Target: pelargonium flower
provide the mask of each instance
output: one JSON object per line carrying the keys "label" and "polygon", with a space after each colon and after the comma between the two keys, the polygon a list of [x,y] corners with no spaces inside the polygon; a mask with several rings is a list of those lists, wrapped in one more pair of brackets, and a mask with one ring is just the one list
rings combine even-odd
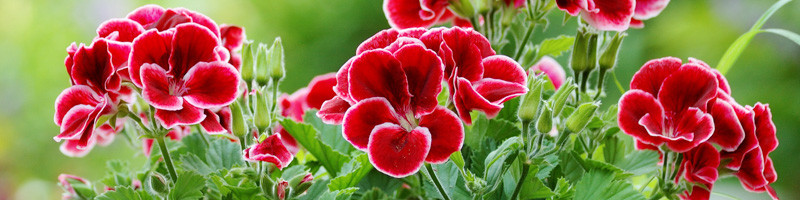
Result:
{"label": "pelargonium flower", "polygon": [[205,109],[204,113],[206,116],[204,120],[200,122],[201,127],[207,132],[212,135],[219,134],[232,134],[232,115],[231,111],[229,107],[225,106],[220,108]]}
{"label": "pelargonium flower", "polygon": [[670,0],[636,0],[635,9],[633,17],[632,17],[630,26],[636,28],[642,28],[644,25],[642,21],[649,19],[658,15],[668,4]]}
{"label": "pelargonium flower", "polygon": [[69,174],[60,174],[58,177],[59,183],[62,188],[65,192],[62,195],[62,199],[66,200],[73,199],[81,199],[81,198],[77,193],[74,188],[72,184],[77,183],[85,185],[90,188],[91,188],[91,183],[85,179],[84,178]]}
{"label": "pelargonium flower", "polygon": [[126,18],[136,22],[146,30],[155,29],[162,31],[170,29],[182,24],[193,23],[203,26],[209,29],[216,37],[220,38],[220,29],[214,21],[208,17],[200,13],[183,8],[175,8],[165,9],[157,5],[150,4],[137,8],[126,16]]}
{"label": "pelargonium flower", "polygon": [[566,78],[566,73],[560,64],[551,57],[547,56],[543,56],[540,60],[529,69],[534,72],[538,75],[544,73],[548,78],[553,85],[556,90],[565,82]]}
{"label": "pelargonium flower", "polygon": [[230,58],[228,62],[232,65],[238,70],[242,69],[241,68],[242,62],[241,54],[237,52],[242,49],[243,42],[246,37],[245,33],[244,28],[238,26],[223,24],[220,27],[220,38],[223,45],[228,51],[230,54]]}
{"label": "pelargonium flower", "polygon": [[321,109],[324,102],[333,98],[337,95],[336,94],[333,89],[337,82],[335,73],[329,73],[317,76],[312,79],[307,87],[302,88],[290,95],[283,94],[279,99],[281,111],[281,115],[285,117],[290,117],[295,120],[302,122],[305,111],[312,109]]}
{"label": "pelargonium flower", "polygon": [[453,14],[447,7],[451,4],[446,0],[384,0],[383,9],[388,22],[392,27],[400,29],[418,27],[424,27],[426,28],[436,24],[440,24],[452,21],[455,26],[470,27],[472,26],[469,21]]}
{"label": "pelargonium flower", "polygon": [[681,59],[668,57],[649,61],[634,75],[630,85],[631,90],[627,92],[620,98],[618,120],[621,130],[634,137],[637,141],[648,145],[657,146],[665,145],[672,150],[678,152],[685,152],[708,140],[714,131],[714,125],[711,115],[707,113],[707,103],[717,95],[718,82],[712,72],[704,67],[694,63],[681,64]]}
{"label": "pelargonium flower", "polygon": [[203,110],[225,106],[231,103],[237,97],[240,78],[237,70],[222,59],[219,49],[224,49],[219,41],[209,29],[193,23],[187,23],[165,31],[149,30],[134,40],[130,61],[130,76],[133,83],[142,88],[142,98],[156,109],[155,116],[163,126],[169,128],[179,125],[188,125],[200,123],[206,116]]}
{"label": "pelargonium flower", "polygon": [[635,13],[635,7],[638,6],[637,0],[556,0],[558,7],[573,16],[580,14],[584,20],[590,25],[601,31],[622,31],[627,30]]}
{"label": "pelargonium flower", "polygon": [[384,49],[368,50],[352,58],[347,73],[347,89],[339,92],[344,93],[356,103],[344,114],[343,133],[345,138],[358,149],[368,152],[370,161],[379,171],[394,177],[404,177],[417,172],[424,162],[435,163],[445,162],[452,153],[459,150],[463,142],[463,128],[455,114],[438,104],[436,97],[442,88],[443,69],[441,61],[434,52],[417,43],[409,43],[392,52]]}
{"label": "pelargonium flower", "polygon": [[252,162],[256,162],[260,161],[269,162],[274,164],[280,169],[286,167],[293,159],[293,154],[289,151],[281,140],[279,134],[275,134],[268,137],[263,141],[248,148],[243,151],[243,158],[248,161]]}
{"label": "pelargonium flower", "polygon": [[756,103],[754,107],[745,106],[746,113],[737,113],[745,132],[744,141],[734,151],[721,151],[722,158],[732,159],[725,167],[735,171],[734,175],[738,177],[746,190],[754,192],[768,192],[775,200],[778,196],[769,184],[774,183],[777,179],[777,174],[774,168],[772,160],[768,155],[777,148],[778,144],[775,125],[772,121],[772,114],[767,104]]}
{"label": "pelargonium flower", "polygon": [[[714,146],[708,143],[702,143],[702,144],[687,152],[683,153],[683,159],[679,169],[679,175],[683,175],[685,179],[689,182],[705,186],[705,188],[701,187],[694,187],[691,194],[687,192],[683,195],[687,197],[693,197],[690,199],[708,199],[712,188],[719,175],[717,168],[720,164],[720,155]],[[681,176],[676,177],[676,182],[680,177]],[[706,190],[704,191],[694,191],[696,190]]]}

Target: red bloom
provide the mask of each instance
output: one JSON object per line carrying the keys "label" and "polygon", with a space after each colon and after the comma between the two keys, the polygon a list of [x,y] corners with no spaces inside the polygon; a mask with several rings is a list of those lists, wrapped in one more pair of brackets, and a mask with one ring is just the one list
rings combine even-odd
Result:
{"label": "red bloom", "polygon": [[658,15],[668,4],[670,0],[636,0],[635,9],[634,14],[631,21],[631,27],[642,28],[644,25],[642,21],[649,19]]}
{"label": "red bloom", "polygon": [[336,94],[333,89],[336,84],[336,73],[329,73],[314,77],[309,84],[308,87],[302,88],[291,95],[284,95],[279,99],[281,110],[281,114],[285,117],[290,117],[297,121],[303,121],[303,116],[306,110],[313,109],[321,109],[324,102],[333,98],[337,95]]}
{"label": "red bloom", "polygon": [[705,186],[707,189],[697,186],[693,187],[691,194],[687,191],[682,198],[701,199],[708,199],[710,194],[709,192],[712,188],[719,175],[717,168],[720,164],[720,155],[713,145],[708,143],[704,143],[689,151],[684,153],[683,154],[683,161],[682,161],[679,174],[684,173],[684,176],[687,181]]}
{"label": "red bloom", "polygon": [[439,21],[445,14],[445,12],[449,12],[447,8],[450,3],[446,0],[384,0],[383,7],[384,12],[389,23],[392,27],[399,28],[425,27],[429,27]]}
{"label": "red bloom", "polygon": [[205,109],[204,113],[206,116],[204,120],[200,124],[203,129],[209,134],[213,135],[218,134],[232,134],[232,114],[230,109],[228,106],[214,109]]}
{"label": "red bloom", "polygon": [[635,9],[637,5],[637,0],[556,0],[558,7],[571,15],[575,16],[580,13],[583,19],[590,25],[601,31],[622,31],[627,30],[634,15]]}
{"label": "red bloom", "polygon": [[754,107],[746,106],[746,113],[739,118],[742,126],[745,132],[744,141],[733,151],[722,151],[722,157],[732,159],[726,167],[737,171],[733,174],[739,178],[745,189],[755,192],[768,192],[775,200],[778,196],[769,184],[775,182],[777,177],[772,160],[768,155],[778,147],[778,141],[776,135],[776,130],[768,105],[757,103]]}
{"label": "red bloom", "polygon": [[543,56],[540,61],[533,65],[530,69],[531,71],[535,71],[537,75],[544,73],[548,78],[553,85],[556,90],[564,83],[566,79],[566,75],[565,71],[559,63],[552,58],[548,56]]}
{"label": "red bloom", "polygon": [[190,23],[198,24],[207,28],[218,38],[220,35],[220,29],[213,20],[202,14],[183,8],[177,8],[165,9],[157,5],[151,5],[153,4],[140,7],[128,14],[126,18],[134,21],[138,23],[147,30],[152,29],[156,29],[159,31],[164,31],[176,27],[181,24]]}
{"label": "red bloom", "polygon": [[189,125],[199,123],[206,117],[203,110],[225,106],[231,103],[237,97],[240,78],[235,68],[222,60],[218,50],[222,47],[209,29],[190,23],[181,25],[163,32],[152,30],[146,32],[134,40],[130,63],[130,75],[133,83],[142,88],[142,98],[156,108],[155,115],[162,125],[169,128],[179,125]]}
{"label": "red bloom", "polygon": [[246,38],[245,33],[243,28],[236,26],[224,24],[220,26],[221,41],[223,45],[228,51],[230,54],[230,58],[228,62],[232,65],[239,71],[242,63],[241,56],[238,52],[241,48],[243,44],[244,39]]}
{"label": "red bloom", "polygon": [[708,187],[709,189],[703,188],[702,186],[696,185],[692,187],[692,189],[691,194],[688,190],[683,193],[678,196],[682,199],[689,200],[707,200],[710,198],[710,187]]}
{"label": "red bloom", "polygon": [[368,152],[370,160],[379,171],[394,177],[404,177],[414,173],[422,166],[423,162],[441,163],[447,160],[450,154],[460,149],[463,142],[463,128],[454,113],[437,104],[436,97],[441,90],[441,83],[443,76],[442,63],[434,52],[417,43],[409,43],[392,52],[382,49],[369,50],[358,55],[349,61],[349,68],[342,69],[347,72],[347,89],[336,92],[344,93],[356,104],[344,114],[343,132],[346,139],[357,148]]}
{"label": "red bloom", "polygon": [[252,162],[256,162],[260,161],[269,162],[274,164],[280,169],[286,167],[293,159],[293,154],[289,151],[281,140],[279,134],[275,134],[268,137],[263,141],[248,148],[243,151],[243,156],[245,160]]}
{"label": "red bloom", "polygon": [[63,190],[64,189],[65,193],[62,194],[62,199],[66,200],[71,199],[81,199],[81,198],[76,192],[73,186],[72,185],[73,182],[80,183],[90,187],[90,182],[85,179],[84,178],[73,175],[67,174],[60,174],[58,177],[59,183]]}
{"label": "red bloom", "polygon": [[626,133],[632,136],[639,142],[655,146],[666,145],[675,152],[685,152],[708,140],[714,130],[714,126],[711,115],[707,113],[706,106],[717,94],[718,83],[711,71],[695,63],[689,63],[681,65],[681,59],[669,57],[649,61],[634,75],[630,85],[631,89],[621,97],[618,119],[619,126]]}

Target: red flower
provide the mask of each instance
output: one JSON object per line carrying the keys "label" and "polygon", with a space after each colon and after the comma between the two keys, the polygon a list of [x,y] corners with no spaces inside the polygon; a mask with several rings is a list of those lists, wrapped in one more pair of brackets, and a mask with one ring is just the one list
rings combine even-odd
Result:
{"label": "red flower", "polygon": [[399,28],[425,27],[429,27],[439,21],[445,14],[445,12],[450,12],[447,8],[450,3],[446,0],[384,0],[383,7],[384,12],[389,23],[392,27]]}
{"label": "red flower", "polygon": [[601,31],[622,31],[627,30],[631,23],[631,19],[633,18],[636,6],[638,5],[637,0],[556,0],[558,7],[571,15],[575,16],[580,13],[583,19],[590,25]]}
{"label": "red flower", "polygon": [[232,114],[230,109],[228,106],[214,109],[205,109],[204,113],[206,116],[204,120],[200,124],[203,129],[209,134],[213,135],[218,134],[232,134]]}
{"label": "red flower", "polygon": [[246,38],[245,33],[243,28],[236,26],[224,24],[220,26],[221,41],[224,47],[228,50],[230,54],[230,58],[228,62],[232,65],[238,70],[240,70],[242,62],[240,53],[236,52],[241,49],[244,39]]}
{"label": "red flower", "polygon": [[394,177],[404,177],[414,173],[422,166],[423,162],[438,163],[445,162],[451,153],[459,150],[463,142],[463,128],[455,114],[438,104],[435,98],[441,90],[441,83],[443,76],[442,63],[434,52],[417,43],[411,43],[402,46],[394,52],[380,49],[366,51],[352,58],[348,69],[344,69],[347,73],[347,90],[338,90],[339,94],[344,93],[356,104],[344,114],[343,132],[346,139],[357,148],[368,152],[370,160],[379,171]]}
{"label": "red flower", "polygon": [[243,156],[245,160],[252,162],[256,162],[260,161],[269,162],[274,164],[280,169],[286,167],[293,159],[293,154],[289,151],[281,140],[279,134],[275,134],[268,137],[263,141],[248,148],[243,151]]}
{"label": "red flower", "polygon": [[710,194],[709,192],[712,188],[719,175],[717,168],[720,164],[720,155],[713,145],[708,143],[704,143],[689,151],[682,154],[684,155],[681,165],[679,174],[684,173],[684,176],[687,181],[705,186],[705,188],[696,186],[692,189],[691,195],[688,191],[681,198],[700,199],[708,199]]}
{"label": "red flower", "polygon": [[529,70],[536,72],[537,75],[544,73],[548,78],[553,85],[556,90],[565,82],[566,78],[566,74],[564,70],[560,64],[552,58],[548,56],[543,56],[540,61],[533,65]]}
{"label": "red flower", "polygon": [[642,21],[649,19],[658,15],[668,4],[670,0],[636,0],[635,9],[634,14],[631,21],[631,27],[640,28],[644,26]]}
{"label": "red flower", "polygon": [[718,83],[713,73],[704,67],[694,63],[681,64],[681,60],[676,58],[669,57],[649,61],[634,75],[630,85],[631,89],[621,97],[618,119],[619,126],[626,133],[632,136],[638,141],[649,145],[658,146],[664,144],[675,152],[685,152],[708,140],[714,130],[714,126],[711,115],[707,113],[706,106],[717,94]]}
{"label": "red flower", "polygon": [[64,189],[65,193],[62,194],[62,199],[66,200],[71,199],[81,199],[81,198],[76,192],[72,184],[74,182],[80,183],[90,187],[91,188],[90,182],[85,179],[84,178],[73,175],[67,174],[60,174],[58,177],[59,182],[60,186]]}
{"label": "red flower", "polygon": [[692,189],[691,194],[688,190],[683,193],[678,196],[682,199],[689,200],[708,200],[710,197],[710,186],[709,189],[703,188],[702,186],[696,185],[692,187]]}
{"label": "red flower", "polygon": [[201,26],[189,23],[162,32],[151,30],[144,33],[133,42],[129,71],[133,83],[142,88],[142,98],[156,108],[155,116],[165,127],[169,128],[179,125],[189,125],[199,123],[206,117],[203,110],[225,106],[231,103],[237,97],[240,78],[235,68],[222,60],[218,50],[222,47],[211,31]]}
{"label": "red flower", "polygon": [[313,109],[320,110],[324,102],[333,98],[337,95],[336,94],[333,89],[337,82],[335,73],[329,73],[314,77],[309,84],[308,87],[302,88],[290,95],[284,95],[279,99],[281,110],[281,115],[285,117],[290,117],[297,121],[303,122],[303,116],[306,110]]}
{"label": "red flower", "polygon": [[778,196],[769,184],[774,183],[777,177],[772,160],[768,155],[778,147],[778,141],[776,135],[776,130],[768,105],[756,103],[755,107],[745,106],[745,112],[739,118],[745,134],[743,142],[734,151],[722,151],[722,157],[732,159],[725,167],[737,171],[733,174],[739,178],[745,189],[755,192],[768,192],[775,200]]}
{"label": "red flower", "polygon": [[164,31],[176,27],[181,24],[190,23],[194,23],[208,28],[216,37],[220,37],[220,29],[213,20],[202,14],[183,8],[177,8],[165,9],[157,5],[151,5],[153,4],[140,7],[128,14],[126,18],[134,21],[138,23],[147,30],[152,29],[156,29],[159,31]]}

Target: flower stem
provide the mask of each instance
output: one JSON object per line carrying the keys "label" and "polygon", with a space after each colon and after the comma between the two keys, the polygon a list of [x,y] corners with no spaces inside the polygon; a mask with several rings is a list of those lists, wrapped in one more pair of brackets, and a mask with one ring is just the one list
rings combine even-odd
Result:
{"label": "flower stem", "polygon": [[526,32],[518,47],[516,52],[514,55],[514,60],[520,61],[518,60],[521,58],[524,48],[531,36],[536,26],[535,20],[534,23],[531,24],[526,31]]}
{"label": "flower stem", "polygon": [[200,136],[203,140],[207,147],[210,146],[210,142],[209,141],[202,130],[199,125],[196,125],[195,127],[197,131],[198,135],[200,135]]}
{"label": "flower stem", "polygon": [[449,197],[439,181],[439,180],[435,172],[430,164],[425,164],[425,166],[429,174],[432,181],[435,185],[442,196],[444,200],[450,200],[450,197]]}
{"label": "flower stem", "polygon": [[177,181],[177,174],[174,168],[168,149],[164,140],[164,137],[157,137],[156,139],[158,143],[163,157],[167,166],[170,175],[173,181]]}
{"label": "flower stem", "polygon": [[517,199],[518,196],[521,189],[522,184],[523,185],[527,175],[528,175],[529,167],[531,165],[526,162],[526,163],[523,163],[523,170],[519,180],[512,195],[510,199],[513,200]]}

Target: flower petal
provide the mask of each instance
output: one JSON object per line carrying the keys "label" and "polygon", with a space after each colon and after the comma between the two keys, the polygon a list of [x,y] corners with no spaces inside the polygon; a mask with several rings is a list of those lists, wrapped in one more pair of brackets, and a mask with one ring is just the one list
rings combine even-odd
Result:
{"label": "flower petal", "polygon": [[400,110],[404,110],[405,105],[409,104],[412,95],[409,92],[407,77],[400,62],[390,52],[383,50],[371,50],[361,54],[353,62],[349,72],[349,89],[351,97],[357,102],[372,97],[384,97],[390,102],[393,108]]}
{"label": "flower petal", "polygon": [[240,77],[235,68],[228,63],[220,61],[214,62],[202,62],[198,63],[187,72],[184,78],[185,82],[186,92],[183,96],[187,102],[197,107],[206,109],[211,108],[225,106],[233,102],[237,96],[239,88]]}
{"label": "flower petal", "polygon": [[[556,89],[560,88],[560,87],[566,80],[566,75],[565,71],[561,65],[551,57],[547,56],[543,56],[539,61],[530,68],[530,70],[539,71],[545,74]],[[539,72],[535,74],[540,74]]]}
{"label": "flower petal", "polygon": [[223,46],[227,49],[231,51],[239,50],[243,44],[243,42],[246,37],[245,32],[243,27],[236,26],[224,24],[220,26],[220,37],[222,41]]}
{"label": "flower petal", "polygon": [[718,84],[713,73],[702,67],[691,63],[682,66],[670,76],[664,79],[658,94],[658,98],[666,112],[673,112],[678,113],[690,107],[694,107],[699,108],[704,111],[709,100],[716,96]]}
{"label": "flower petal", "polygon": [[95,145],[94,139],[91,139],[85,146],[81,146],[79,140],[66,140],[60,145],[59,149],[62,153],[63,154],[69,157],[83,157],[87,155],[93,148]]}
{"label": "flower petal", "polygon": [[495,105],[500,105],[507,101],[511,99],[525,94],[528,90],[524,85],[491,78],[484,78],[472,84],[475,89],[480,96]]}
{"label": "flower petal", "polygon": [[[403,28],[422,27],[428,27],[434,24],[441,16],[447,8],[445,7],[449,4],[447,1],[435,0],[384,0],[383,9],[389,24],[393,27],[403,29]],[[431,7],[425,2],[427,2],[433,2]]]}
{"label": "flower petal", "polygon": [[308,107],[306,100],[309,93],[309,88],[301,88],[296,91],[290,95],[282,95],[279,99],[281,111],[281,115],[285,117],[290,117],[297,121],[303,121],[303,117]]}
{"label": "flower petal", "polygon": [[376,97],[363,100],[356,104],[345,113],[342,129],[344,138],[357,148],[362,150],[366,150],[369,141],[370,135],[375,127],[381,124],[389,122],[399,124],[397,115],[389,103],[385,98]]}
{"label": "flower petal", "polygon": [[164,127],[168,128],[172,128],[176,126],[183,125],[190,125],[197,124],[204,120],[206,116],[203,112],[203,109],[198,108],[184,101],[181,109],[173,111],[168,110],[156,109],[155,117]]}
{"label": "flower petal", "polygon": [[210,62],[222,60],[221,59],[215,50],[219,43],[213,32],[206,28],[196,24],[190,23],[188,24],[182,24],[177,26],[172,42],[172,51],[169,58],[170,69],[169,72],[175,77],[179,79],[183,78],[188,71],[199,62]]}
{"label": "flower petal", "polygon": [[625,133],[632,136],[639,142],[655,146],[659,146],[665,141],[660,138],[653,135],[661,135],[663,130],[664,110],[658,101],[649,93],[642,90],[635,89],[631,89],[620,98],[619,106],[618,123],[621,130]]}
{"label": "flower petal", "polygon": [[163,67],[168,71],[169,62],[168,62],[170,53],[172,50],[172,39],[175,31],[170,30],[162,32],[158,32],[157,30],[151,30],[144,33],[135,39],[134,40],[130,55],[129,66],[129,72],[131,80],[136,86],[142,87],[140,72],[142,65],[149,63]]}
{"label": "flower petal", "polygon": [[173,94],[171,87],[174,87],[170,84],[171,79],[163,68],[155,64],[144,64],[142,67],[140,77],[142,77],[142,98],[151,105],[162,110],[177,110],[181,109],[184,102],[182,97]]}
{"label": "flower petal", "polygon": [[377,170],[392,177],[399,178],[405,177],[416,173],[422,166],[431,147],[431,135],[426,127],[418,127],[409,132],[397,124],[389,123],[385,123],[375,127],[369,138],[369,144],[367,150],[370,162],[374,165]]}
{"label": "flower petal", "polygon": [[126,18],[130,19],[139,23],[143,26],[146,27],[155,22],[163,15],[166,10],[158,5],[150,4],[138,8],[127,15]]}
{"label": "flower petal", "polygon": [[776,128],[774,123],[772,120],[772,115],[768,104],[762,104],[758,101],[752,109],[754,113],[755,129],[756,127],[755,134],[758,139],[759,146],[760,146],[765,156],[776,149],[779,143],[776,134]]}
{"label": "flower petal", "polygon": [[734,175],[737,176],[746,189],[751,188],[759,188],[765,186],[769,183],[764,176],[764,167],[765,161],[760,148],[757,148],[745,154],[741,167]]}
{"label": "flower petal", "polygon": [[682,62],[680,59],[672,57],[664,57],[666,58],[654,59],[649,61],[642,66],[640,70],[633,75],[630,85],[630,89],[636,89],[648,92],[654,96],[658,96],[660,90],[665,79],[668,77],[680,67]]}
{"label": "flower petal", "polygon": [[104,22],[98,27],[97,32],[98,36],[103,38],[108,36],[115,32],[116,32],[118,37],[111,39],[115,41],[126,42],[131,42],[138,36],[146,30],[137,22],[129,19],[121,18],[123,19],[115,18],[116,19],[111,19]]}
{"label": "flower petal", "polygon": [[74,85],[62,91],[56,99],[55,102],[55,108],[54,121],[57,126],[62,126],[62,122],[65,115],[74,107],[80,105],[85,105],[93,108],[100,103],[102,97],[100,96],[89,87],[84,85]]}
{"label": "flower petal", "polygon": [[526,83],[527,77],[525,70],[515,61],[509,57],[504,55],[495,55],[484,58],[482,62],[484,69],[483,78],[490,78],[502,80],[509,82],[518,84],[523,85]]}
{"label": "flower petal", "polygon": [[556,0],[557,5],[559,9],[566,11],[568,13],[573,16],[577,16],[579,14],[581,10],[587,10],[591,11],[595,10],[594,0]]}
{"label": "flower petal", "polygon": [[386,48],[396,40],[397,40],[399,32],[397,29],[386,29],[377,33],[366,40],[359,45],[356,52],[356,56],[366,51],[370,50]]}
{"label": "flower petal", "polygon": [[676,116],[677,118],[676,124],[670,128],[673,132],[672,135],[667,134],[667,146],[672,150],[678,152],[685,152],[708,140],[714,132],[714,123],[710,114],[703,112],[697,108],[688,108],[687,110]]}
{"label": "flower petal", "polygon": [[256,162],[260,161],[269,162],[275,164],[279,169],[283,169],[285,167],[293,160],[293,156],[291,152],[285,147],[278,134],[275,134],[268,137],[263,141],[249,148],[244,150],[244,159],[251,162]]}
{"label": "flower petal", "polygon": [[733,151],[743,142],[745,134],[742,126],[732,106],[727,102],[720,99],[716,99],[713,105],[710,109],[709,112],[713,117],[715,129],[713,134],[709,141],[719,145],[726,151]]}
{"label": "flower petal", "polygon": [[74,84],[87,85],[93,88],[97,91],[103,93],[107,92],[107,84],[110,79],[114,81],[108,85],[110,89],[119,89],[120,81],[119,77],[115,75],[116,70],[111,61],[111,57],[108,50],[108,42],[104,39],[98,39],[93,42],[91,46],[81,46],[76,52],[73,57],[74,63],[70,74]]}
{"label": "flower petal", "polygon": [[419,126],[427,128],[429,131],[431,138],[430,150],[425,160],[430,163],[443,163],[447,161],[452,153],[460,150],[463,144],[464,138],[464,129],[457,115],[443,106],[437,106],[433,112],[420,118]]}
{"label": "flower petal", "polygon": [[581,15],[586,22],[597,29],[603,31],[624,31],[628,29],[631,20],[634,14],[636,0],[607,0],[603,1],[594,1],[595,5],[599,12],[581,12]]}
{"label": "flower petal", "polygon": [[400,61],[406,76],[408,85],[408,89],[411,95],[411,105],[413,113],[418,117],[432,112],[438,104],[437,97],[442,90],[443,68],[441,61],[433,51],[425,49],[423,45],[409,45],[403,47],[395,53],[396,58]]}
{"label": "flower petal", "polygon": [[669,0],[636,0],[635,9],[633,18],[640,20],[646,20],[656,16],[669,4]]}
{"label": "flower petal", "polygon": [[317,109],[319,110],[324,102],[328,100],[333,98],[336,94],[333,89],[336,84],[336,74],[332,73],[328,73],[326,74],[320,75],[313,78],[309,84],[308,88],[309,88],[308,94],[306,98],[307,105],[311,108]]}
{"label": "flower petal", "polygon": [[324,102],[319,110],[316,115],[324,122],[330,124],[341,124],[346,112],[351,106],[348,102],[344,100],[337,96],[333,98]]}
{"label": "flower petal", "polygon": [[336,76],[337,83],[334,88],[334,92],[341,98],[346,101],[352,104],[356,103],[352,99],[350,93],[348,81],[349,81],[349,71],[351,67],[352,63],[358,56],[355,56],[351,58],[337,71]]}
{"label": "flower petal", "polygon": [[734,108],[736,112],[739,121],[744,131],[744,139],[740,145],[733,151],[723,151],[721,154],[723,158],[729,158],[733,159],[725,166],[728,168],[734,170],[739,170],[743,162],[745,155],[749,152],[759,147],[759,142],[756,135],[755,114],[751,108],[744,107],[746,108],[741,110]]}
{"label": "flower petal", "polygon": [[[204,113],[206,116],[204,120],[200,122],[201,127],[210,135],[223,134],[227,133],[227,129],[223,126],[221,120],[219,116],[208,109],[204,109]],[[204,133],[200,133],[198,134],[202,134]]]}
{"label": "flower petal", "polygon": [[467,125],[472,123],[470,113],[473,110],[479,110],[485,113],[490,118],[496,116],[503,107],[502,105],[494,104],[486,99],[478,93],[470,82],[465,78],[457,78],[456,87],[453,97],[453,102],[460,117]]}
{"label": "flower petal", "polygon": [[279,124],[275,126],[276,133],[280,135],[281,140],[286,148],[290,152],[294,155],[298,153],[299,149],[298,144],[295,138]]}
{"label": "flower petal", "polygon": [[443,42],[439,53],[445,65],[445,76],[449,76],[455,73],[457,77],[464,77],[471,81],[476,81],[482,78],[485,70],[482,64],[482,59],[495,54],[488,40],[481,34],[471,29],[464,29],[457,27],[443,31],[442,36]]}

